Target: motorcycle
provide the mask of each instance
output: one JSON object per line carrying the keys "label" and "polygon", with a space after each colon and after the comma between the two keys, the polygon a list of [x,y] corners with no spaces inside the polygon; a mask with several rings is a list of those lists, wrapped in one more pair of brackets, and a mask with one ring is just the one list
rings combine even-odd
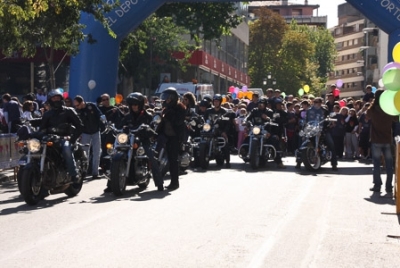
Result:
{"label": "motorcycle", "polygon": [[304,140],[302,144],[296,153],[296,158],[301,160],[304,164],[307,170],[315,171],[321,168],[321,166],[330,161],[334,152],[330,151],[325,143],[325,135],[324,126],[325,122],[331,123],[332,122],[336,122],[337,120],[328,116],[327,118],[320,121],[317,120],[313,121],[307,122],[302,130],[300,131],[299,136],[303,138]]}
{"label": "motorcycle", "polygon": [[227,142],[224,138],[220,136],[221,132],[219,128],[220,124],[223,124],[230,120],[229,118],[218,115],[210,115],[210,119],[205,122],[202,129],[200,133],[200,138],[195,139],[196,143],[196,147],[197,154],[195,154],[195,162],[199,164],[202,169],[207,169],[210,161],[215,159],[218,166],[222,166],[224,163],[224,147],[227,146]]}
{"label": "motorcycle", "polygon": [[21,141],[27,149],[26,165],[21,170],[20,178],[21,186],[20,185],[21,193],[26,203],[30,205],[35,205],[48,194],[49,190],[51,194],[64,193],[70,197],[76,196],[81,191],[83,180],[86,176],[86,171],[88,163],[86,154],[81,144],[75,143],[73,147],[73,153],[75,158],[76,166],[78,173],[78,182],[73,184],[70,176],[67,171],[65,160],[62,155],[62,145],[65,140],[69,140],[69,136],[61,136],[52,134],[46,135],[44,133],[36,132],[30,134],[30,138],[25,141]]}
{"label": "motorcycle", "polygon": [[275,158],[277,154],[276,148],[271,144],[266,144],[266,136],[271,133],[266,129],[270,126],[278,126],[278,124],[271,121],[269,121],[262,124],[253,126],[251,123],[248,123],[249,133],[248,139],[248,143],[243,143],[239,150],[239,157],[243,159],[246,162],[250,162],[251,169],[257,169],[267,161]]}
{"label": "motorcycle", "polygon": [[[178,159],[180,171],[184,172],[191,164],[193,159],[193,145],[190,139],[188,139],[182,143],[179,149]],[[157,157],[159,164],[161,175],[163,178],[169,169],[169,162],[167,154],[165,150],[165,146],[161,146],[159,150],[158,157]],[[155,129],[160,122],[161,122],[161,118],[159,114],[155,114],[152,124]],[[192,120],[186,123],[188,128],[190,129],[196,125],[196,120]],[[157,145],[155,143],[154,149],[156,152]],[[157,142],[165,143],[161,140]]]}
{"label": "motorcycle", "polygon": [[154,132],[149,125],[142,124],[137,129],[125,131],[122,129],[116,129],[113,124],[106,127],[110,129],[116,134],[116,138],[114,144],[109,143],[106,145],[108,154],[109,154],[111,159],[110,170],[107,174],[109,174],[108,179],[111,183],[111,189],[116,196],[120,196],[124,194],[127,185],[137,185],[142,189],[147,188],[151,178],[149,162],[149,159],[143,146],[143,137],[148,137],[147,132],[155,133]]}

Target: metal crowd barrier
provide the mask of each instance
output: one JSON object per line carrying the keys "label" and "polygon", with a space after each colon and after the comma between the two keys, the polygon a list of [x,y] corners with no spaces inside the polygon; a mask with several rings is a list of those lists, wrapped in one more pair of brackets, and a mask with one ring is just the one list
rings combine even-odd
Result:
{"label": "metal crowd barrier", "polygon": [[20,156],[18,149],[18,145],[15,142],[17,137],[16,134],[0,134],[0,169],[9,169],[17,167],[19,165],[18,163]]}

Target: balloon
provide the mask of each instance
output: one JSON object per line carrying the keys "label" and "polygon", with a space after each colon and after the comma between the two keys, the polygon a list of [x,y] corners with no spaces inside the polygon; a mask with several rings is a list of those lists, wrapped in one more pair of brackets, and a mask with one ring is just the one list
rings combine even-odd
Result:
{"label": "balloon", "polygon": [[122,102],[123,98],[124,97],[120,94],[116,94],[115,101],[116,104],[120,104]]}
{"label": "balloon", "polygon": [[251,100],[253,96],[253,92],[249,91],[251,92],[247,92],[245,93],[247,97],[247,98]]}
{"label": "balloon", "polygon": [[400,110],[400,91],[397,91],[394,98],[394,103],[395,107],[399,112]]}
{"label": "balloon", "polygon": [[243,92],[247,92],[248,91],[248,87],[244,85],[243,87],[242,85],[242,90]]}
{"label": "balloon", "polygon": [[110,98],[110,105],[115,105],[115,98]]}
{"label": "balloon", "polygon": [[304,90],[302,88],[298,90],[298,93],[300,97],[304,95]]}
{"label": "balloon", "polygon": [[222,97],[222,103],[225,103],[227,101],[226,97]]}
{"label": "balloon", "polygon": [[384,86],[383,81],[381,78],[378,83],[379,85],[379,87],[383,88]]}
{"label": "balloon", "polygon": [[63,92],[63,97],[64,99],[68,98],[69,95],[68,92]]}
{"label": "balloon", "polygon": [[400,69],[389,69],[383,74],[382,79],[384,85],[386,89],[396,91],[400,89]]}
{"label": "balloon", "polygon": [[400,115],[400,111],[396,109],[395,102],[395,96],[398,91],[386,90],[381,94],[379,101],[379,104],[383,111],[388,114],[393,116]]}
{"label": "balloon", "polygon": [[232,93],[232,98],[235,99],[236,99],[237,95],[236,93]]}
{"label": "balloon", "polygon": [[286,93],[284,92],[282,92],[281,95],[284,99],[286,97]]}
{"label": "balloon", "polygon": [[232,93],[234,92],[235,88],[234,86],[230,86],[229,88],[229,92]]}
{"label": "balloon", "polygon": [[240,88],[236,87],[234,89],[234,93],[238,94],[240,90],[238,89]]}
{"label": "balloon", "polygon": [[338,79],[336,83],[336,86],[340,88],[343,86],[343,80],[339,79]]}
{"label": "balloon", "polygon": [[396,44],[393,49],[392,54],[393,58],[395,62],[400,62],[400,42]]}
{"label": "balloon", "polygon": [[64,89],[62,88],[58,88],[58,90],[62,93],[64,93]]}
{"label": "balloon", "polygon": [[342,107],[344,107],[346,105],[345,101],[341,100],[339,102],[339,106]]}
{"label": "balloon", "polygon": [[304,88],[304,92],[307,93],[308,93],[310,89],[309,85],[305,85]]}
{"label": "balloon", "polygon": [[241,91],[237,93],[238,98],[241,99],[244,97],[244,93]]}
{"label": "balloon", "polygon": [[338,97],[340,94],[340,90],[337,88],[335,88],[332,93],[334,97]]}
{"label": "balloon", "polygon": [[383,74],[384,73],[389,69],[395,68],[400,69],[400,63],[395,62],[391,62],[387,64],[383,67],[383,68],[381,73]]}
{"label": "balloon", "polygon": [[372,87],[372,93],[374,93],[378,90],[377,89],[376,87]]}
{"label": "balloon", "polygon": [[96,86],[96,82],[94,80],[90,80],[88,83],[88,86],[90,90],[94,89]]}

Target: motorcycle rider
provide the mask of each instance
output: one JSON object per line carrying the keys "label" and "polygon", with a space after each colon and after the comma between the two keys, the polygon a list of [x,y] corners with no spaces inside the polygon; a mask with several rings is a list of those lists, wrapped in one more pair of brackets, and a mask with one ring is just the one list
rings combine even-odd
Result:
{"label": "motorcycle rider", "polygon": [[[126,103],[128,104],[129,108],[129,113],[123,117],[120,123],[116,125],[117,128],[136,129],[143,124],[150,125],[153,118],[151,114],[145,110],[145,99],[143,95],[139,92],[135,92],[129,94],[126,99]],[[146,132],[146,137],[142,138],[141,140],[146,153],[150,160],[151,168],[152,173],[155,185],[158,189],[158,191],[163,191],[163,180],[160,174],[158,162],[154,157],[153,149],[152,151],[149,137],[153,134],[150,132]],[[112,192],[111,188],[110,181],[107,182],[107,187],[103,192]]]}
{"label": "motorcycle rider", "polygon": [[157,126],[157,133],[166,137],[166,151],[169,162],[169,170],[171,178],[171,182],[166,188],[169,190],[175,190],[179,188],[179,161],[178,163],[179,150],[184,139],[186,127],[185,120],[185,106],[179,100],[179,95],[174,87],[168,87],[161,95],[163,107],[161,123]]}
{"label": "motorcycle rider", "polygon": [[[207,109],[205,114],[204,117],[205,123],[209,119],[211,115],[216,115],[223,116],[227,115],[228,111],[223,107],[221,106],[222,102],[222,97],[220,94],[216,94],[213,98],[213,107]],[[223,121],[228,123],[221,125],[220,126],[221,131],[221,135],[225,140],[226,144],[223,149],[223,153],[226,161],[226,167],[230,169],[230,157],[229,142],[227,133],[228,133],[230,127],[229,122],[230,121]]]}
{"label": "motorcycle rider", "polygon": [[[269,100],[265,98],[260,98],[258,102],[258,107],[253,109],[245,119],[243,124],[246,124],[246,122],[250,122],[254,125],[259,125],[267,122],[273,119],[275,113],[271,109],[267,108],[267,103],[268,105]],[[285,167],[283,164],[280,149],[281,148],[280,143],[279,128],[272,126],[267,126],[269,131],[266,135],[266,143],[274,146],[277,152],[274,160],[278,168],[284,169]],[[239,152],[244,156],[246,156],[248,152]],[[248,143],[249,136],[248,136],[243,143]]]}
{"label": "motorcycle rider", "polygon": [[81,120],[74,109],[69,107],[64,106],[63,97],[63,92],[59,89],[53,89],[48,94],[47,100],[52,108],[43,115],[39,131],[48,134],[54,134],[62,136],[70,136],[69,140],[64,138],[62,141],[62,155],[66,163],[67,169],[74,187],[79,181],[72,146],[80,136],[82,133],[84,128]]}
{"label": "motorcycle rider", "polygon": [[[326,109],[322,107],[322,97],[318,97],[314,99],[313,105],[311,108],[307,110],[305,123],[312,121],[316,121],[318,122],[329,116],[329,111]],[[325,142],[328,148],[332,153],[332,157],[331,162],[333,172],[338,170],[337,165],[337,157],[335,152],[335,148],[332,136],[329,129],[327,129],[327,125],[325,123],[323,131],[325,132]],[[300,168],[301,160],[297,159],[297,163],[296,168]]]}

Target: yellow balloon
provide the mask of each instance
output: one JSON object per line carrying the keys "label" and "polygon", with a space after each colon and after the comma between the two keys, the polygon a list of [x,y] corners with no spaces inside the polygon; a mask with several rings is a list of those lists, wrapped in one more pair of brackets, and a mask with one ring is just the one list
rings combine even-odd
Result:
{"label": "yellow balloon", "polygon": [[226,98],[227,97],[223,97],[222,99],[222,103],[225,103],[227,101]]}
{"label": "yellow balloon", "polygon": [[309,85],[305,85],[304,88],[304,92],[307,93],[308,93],[310,89]]}
{"label": "yellow balloon", "polygon": [[246,94],[248,99],[251,100],[253,96],[253,92],[249,91],[251,92],[245,92],[248,94]]}
{"label": "yellow balloon", "polygon": [[399,111],[400,111],[400,90],[396,92],[394,99],[395,108]]}
{"label": "yellow balloon", "polygon": [[393,49],[392,54],[394,61],[400,63],[400,42],[396,44]]}
{"label": "yellow balloon", "polygon": [[237,96],[240,100],[241,99],[244,97],[244,93],[241,91],[239,91]]}

